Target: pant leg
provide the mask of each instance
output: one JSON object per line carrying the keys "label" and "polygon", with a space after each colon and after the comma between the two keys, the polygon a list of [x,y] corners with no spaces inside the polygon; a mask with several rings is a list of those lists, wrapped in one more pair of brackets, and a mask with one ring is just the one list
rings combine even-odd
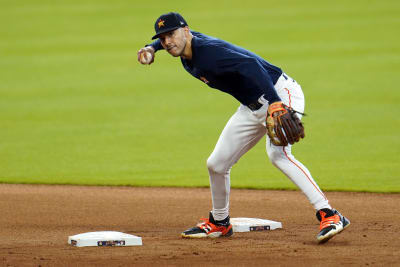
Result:
{"label": "pant leg", "polygon": [[256,112],[252,112],[248,107],[241,105],[233,116],[229,120],[221,134],[214,150],[207,161],[207,165],[209,173],[213,207],[212,211],[213,215],[216,220],[224,220],[229,214],[230,179],[230,171],[232,166],[264,136],[266,132],[265,123],[265,117],[262,113],[266,113],[266,105]]}
{"label": "pant leg", "polygon": [[[291,144],[285,147],[272,145],[267,135],[266,146],[267,152],[272,164],[282,171],[290,180],[298,186],[307,197],[316,210],[324,208],[331,208],[326,197],[313,178],[307,168],[292,155],[291,150]],[[285,104],[292,107],[299,112],[304,112],[304,96],[299,84],[289,77],[285,79],[282,75],[275,86],[280,97]]]}

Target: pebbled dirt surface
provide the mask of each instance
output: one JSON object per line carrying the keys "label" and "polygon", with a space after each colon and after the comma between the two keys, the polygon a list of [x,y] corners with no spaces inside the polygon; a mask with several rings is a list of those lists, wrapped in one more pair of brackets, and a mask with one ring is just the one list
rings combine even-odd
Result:
{"label": "pebbled dirt surface", "polygon": [[[282,222],[283,229],[271,231],[244,233],[235,233],[231,238],[188,240],[180,238],[180,232],[195,225],[201,217],[207,217],[211,204],[210,189],[111,187],[77,186],[21,185],[0,184],[0,266],[190,266],[266,266],[335,266],[339,265],[362,266],[400,266],[400,214],[397,209],[400,202],[400,194],[342,193],[330,192],[326,194],[334,207],[351,220],[352,225],[341,234],[322,245],[315,244],[315,236],[318,231],[318,224],[311,206],[300,191],[231,190],[231,217],[249,217],[269,219]],[[107,230],[119,231],[141,236],[143,241],[143,247],[95,247],[77,248],[67,244],[68,236],[86,232]]]}

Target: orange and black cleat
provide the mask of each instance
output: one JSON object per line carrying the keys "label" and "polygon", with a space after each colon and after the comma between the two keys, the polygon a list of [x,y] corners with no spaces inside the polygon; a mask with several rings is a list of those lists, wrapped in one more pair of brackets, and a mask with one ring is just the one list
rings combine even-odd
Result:
{"label": "orange and black cleat", "polygon": [[212,213],[210,211],[209,219],[200,219],[204,221],[196,226],[185,231],[180,235],[184,238],[204,238],[211,237],[209,238],[225,237],[230,237],[233,233],[232,225],[230,223],[230,216],[221,221],[216,221],[213,217]]}
{"label": "orange and black cleat", "polygon": [[319,244],[324,243],[336,235],[342,232],[346,228],[350,225],[350,221],[345,217],[340,214],[337,210],[333,209],[322,209],[318,210],[316,215],[318,220],[320,221],[320,231],[316,238]]}

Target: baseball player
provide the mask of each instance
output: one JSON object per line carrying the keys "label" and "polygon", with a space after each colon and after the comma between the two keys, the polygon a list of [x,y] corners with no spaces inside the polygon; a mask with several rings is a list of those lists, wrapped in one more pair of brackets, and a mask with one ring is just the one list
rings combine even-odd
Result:
{"label": "baseball player", "polygon": [[155,34],[152,39],[157,39],[152,43],[138,50],[138,61],[143,64],[150,64],[154,62],[155,52],[163,49],[175,57],[179,57],[184,68],[193,76],[210,87],[230,94],[240,102],[240,106],[227,123],[221,134],[213,151],[207,161],[212,197],[212,210],[209,214],[209,218],[182,233],[183,238],[227,237],[232,236],[233,232],[229,217],[230,171],[233,165],[266,134],[266,148],[270,161],[301,189],[315,209],[317,218],[320,222],[320,230],[316,238],[319,243],[325,242],[342,231],[350,225],[350,221],[329,205],[328,200],[315,181],[306,167],[291,154],[291,146],[305,136],[301,119],[304,109],[304,96],[300,85],[278,67],[271,64],[254,53],[227,42],[189,29],[188,25],[184,18],[178,13],[171,12],[161,15],[155,22]]}

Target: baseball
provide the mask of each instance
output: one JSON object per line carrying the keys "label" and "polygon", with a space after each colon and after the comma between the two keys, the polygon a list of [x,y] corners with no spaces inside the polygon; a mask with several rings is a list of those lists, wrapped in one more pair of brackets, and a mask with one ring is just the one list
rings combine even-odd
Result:
{"label": "baseball", "polygon": [[143,64],[149,64],[151,62],[152,58],[152,54],[150,52],[146,51],[144,53],[143,51],[140,55],[140,62]]}

